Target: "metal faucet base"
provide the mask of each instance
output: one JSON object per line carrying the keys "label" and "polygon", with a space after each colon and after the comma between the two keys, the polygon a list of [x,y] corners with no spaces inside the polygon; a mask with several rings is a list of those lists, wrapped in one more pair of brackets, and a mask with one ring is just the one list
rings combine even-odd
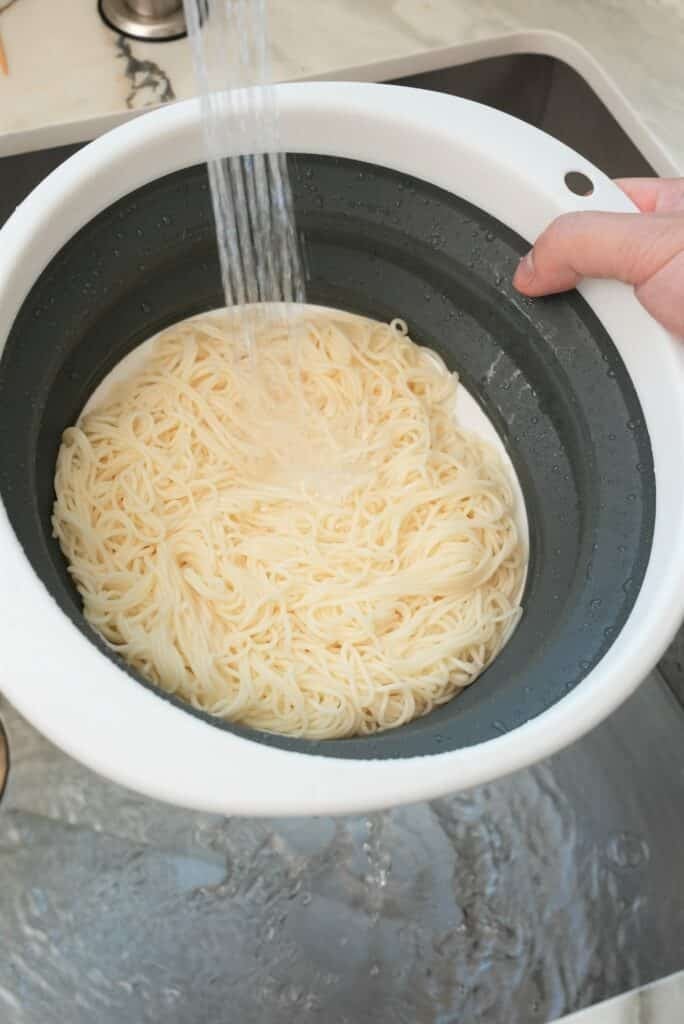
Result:
{"label": "metal faucet base", "polygon": [[[149,4],[150,11],[155,13],[142,13],[144,5],[140,0],[136,0],[135,6],[126,0],[99,0],[98,6],[102,18],[109,27],[131,38],[147,41],[169,41],[184,37],[187,31],[182,3],[161,5]],[[158,13],[165,8],[174,7],[167,12]]]}

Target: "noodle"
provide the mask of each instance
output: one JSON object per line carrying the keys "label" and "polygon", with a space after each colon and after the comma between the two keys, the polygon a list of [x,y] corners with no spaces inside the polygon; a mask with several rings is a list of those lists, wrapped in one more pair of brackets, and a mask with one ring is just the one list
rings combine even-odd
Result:
{"label": "noodle", "polygon": [[431,352],[412,343],[402,320],[386,324],[329,311],[303,314],[290,328],[275,317],[259,320],[251,361],[238,346],[238,319],[223,312],[202,315],[169,328],[156,338],[133,374],[119,380],[64,433],[56,467],[53,527],[82,599],[86,619],[134,670],[161,688],[214,715],[268,731],[317,739],[350,736],[399,726],[449,700],[483,671],[500,650],[518,620],[527,553],[515,523],[513,490],[497,451],[457,425],[455,414],[457,380]]}

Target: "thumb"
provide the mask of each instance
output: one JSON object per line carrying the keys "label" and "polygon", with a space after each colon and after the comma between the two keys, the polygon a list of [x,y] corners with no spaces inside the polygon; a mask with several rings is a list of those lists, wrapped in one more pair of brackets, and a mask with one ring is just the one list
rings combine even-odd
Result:
{"label": "thumb", "polygon": [[613,278],[638,287],[654,275],[684,248],[684,218],[679,215],[652,213],[643,214],[631,213],[626,214],[583,212],[560,216],[540,235],[530,253],[521,261],[513,280],[515,287],[527,296],[539,296],[573,289],[583,277]]}

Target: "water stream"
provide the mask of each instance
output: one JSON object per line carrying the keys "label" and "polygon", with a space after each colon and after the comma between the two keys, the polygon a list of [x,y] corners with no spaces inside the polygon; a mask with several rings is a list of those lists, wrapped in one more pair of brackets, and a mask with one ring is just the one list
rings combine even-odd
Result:
{"label": "water stream", "polygon": [[[226,306],[273,302],[300,302],[304,300],[304,281],[293,211],[292,194],[286,160],[280,148],[279,117],[276,96],[271,79],[268,32],[267,0],[185,0],[185,8],[202,113],[210,185]],[[248,336],[254,308],[243,320]],[[228,145],[241,155],[225,157]]]}

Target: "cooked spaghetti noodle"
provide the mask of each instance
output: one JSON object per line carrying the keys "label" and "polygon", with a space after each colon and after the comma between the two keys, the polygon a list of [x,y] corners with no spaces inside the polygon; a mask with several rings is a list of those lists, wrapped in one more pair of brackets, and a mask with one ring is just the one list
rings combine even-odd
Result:
{"label": "cooked spaghetti noodle", "polygon": [[199,709],[263,730],[317,739],[365,734],[401,725],[449,700],[482,672],[499,651],[518,619],[526,553],[514,516],[514,496],[507,472],[496,450],[459,426],[455,414],[456,379],[432,352],[412,343],[402,321],[384,324],[333,312],[305,313],[290,330],[277,318],[257,322],[252,360],[239,353],[237,318],[221,313],[203,315],[169,328],[156,338],[137,369],[110,387],[63,436],[55,477],[54,529],[82,598],[86,619],[139,674]]}

